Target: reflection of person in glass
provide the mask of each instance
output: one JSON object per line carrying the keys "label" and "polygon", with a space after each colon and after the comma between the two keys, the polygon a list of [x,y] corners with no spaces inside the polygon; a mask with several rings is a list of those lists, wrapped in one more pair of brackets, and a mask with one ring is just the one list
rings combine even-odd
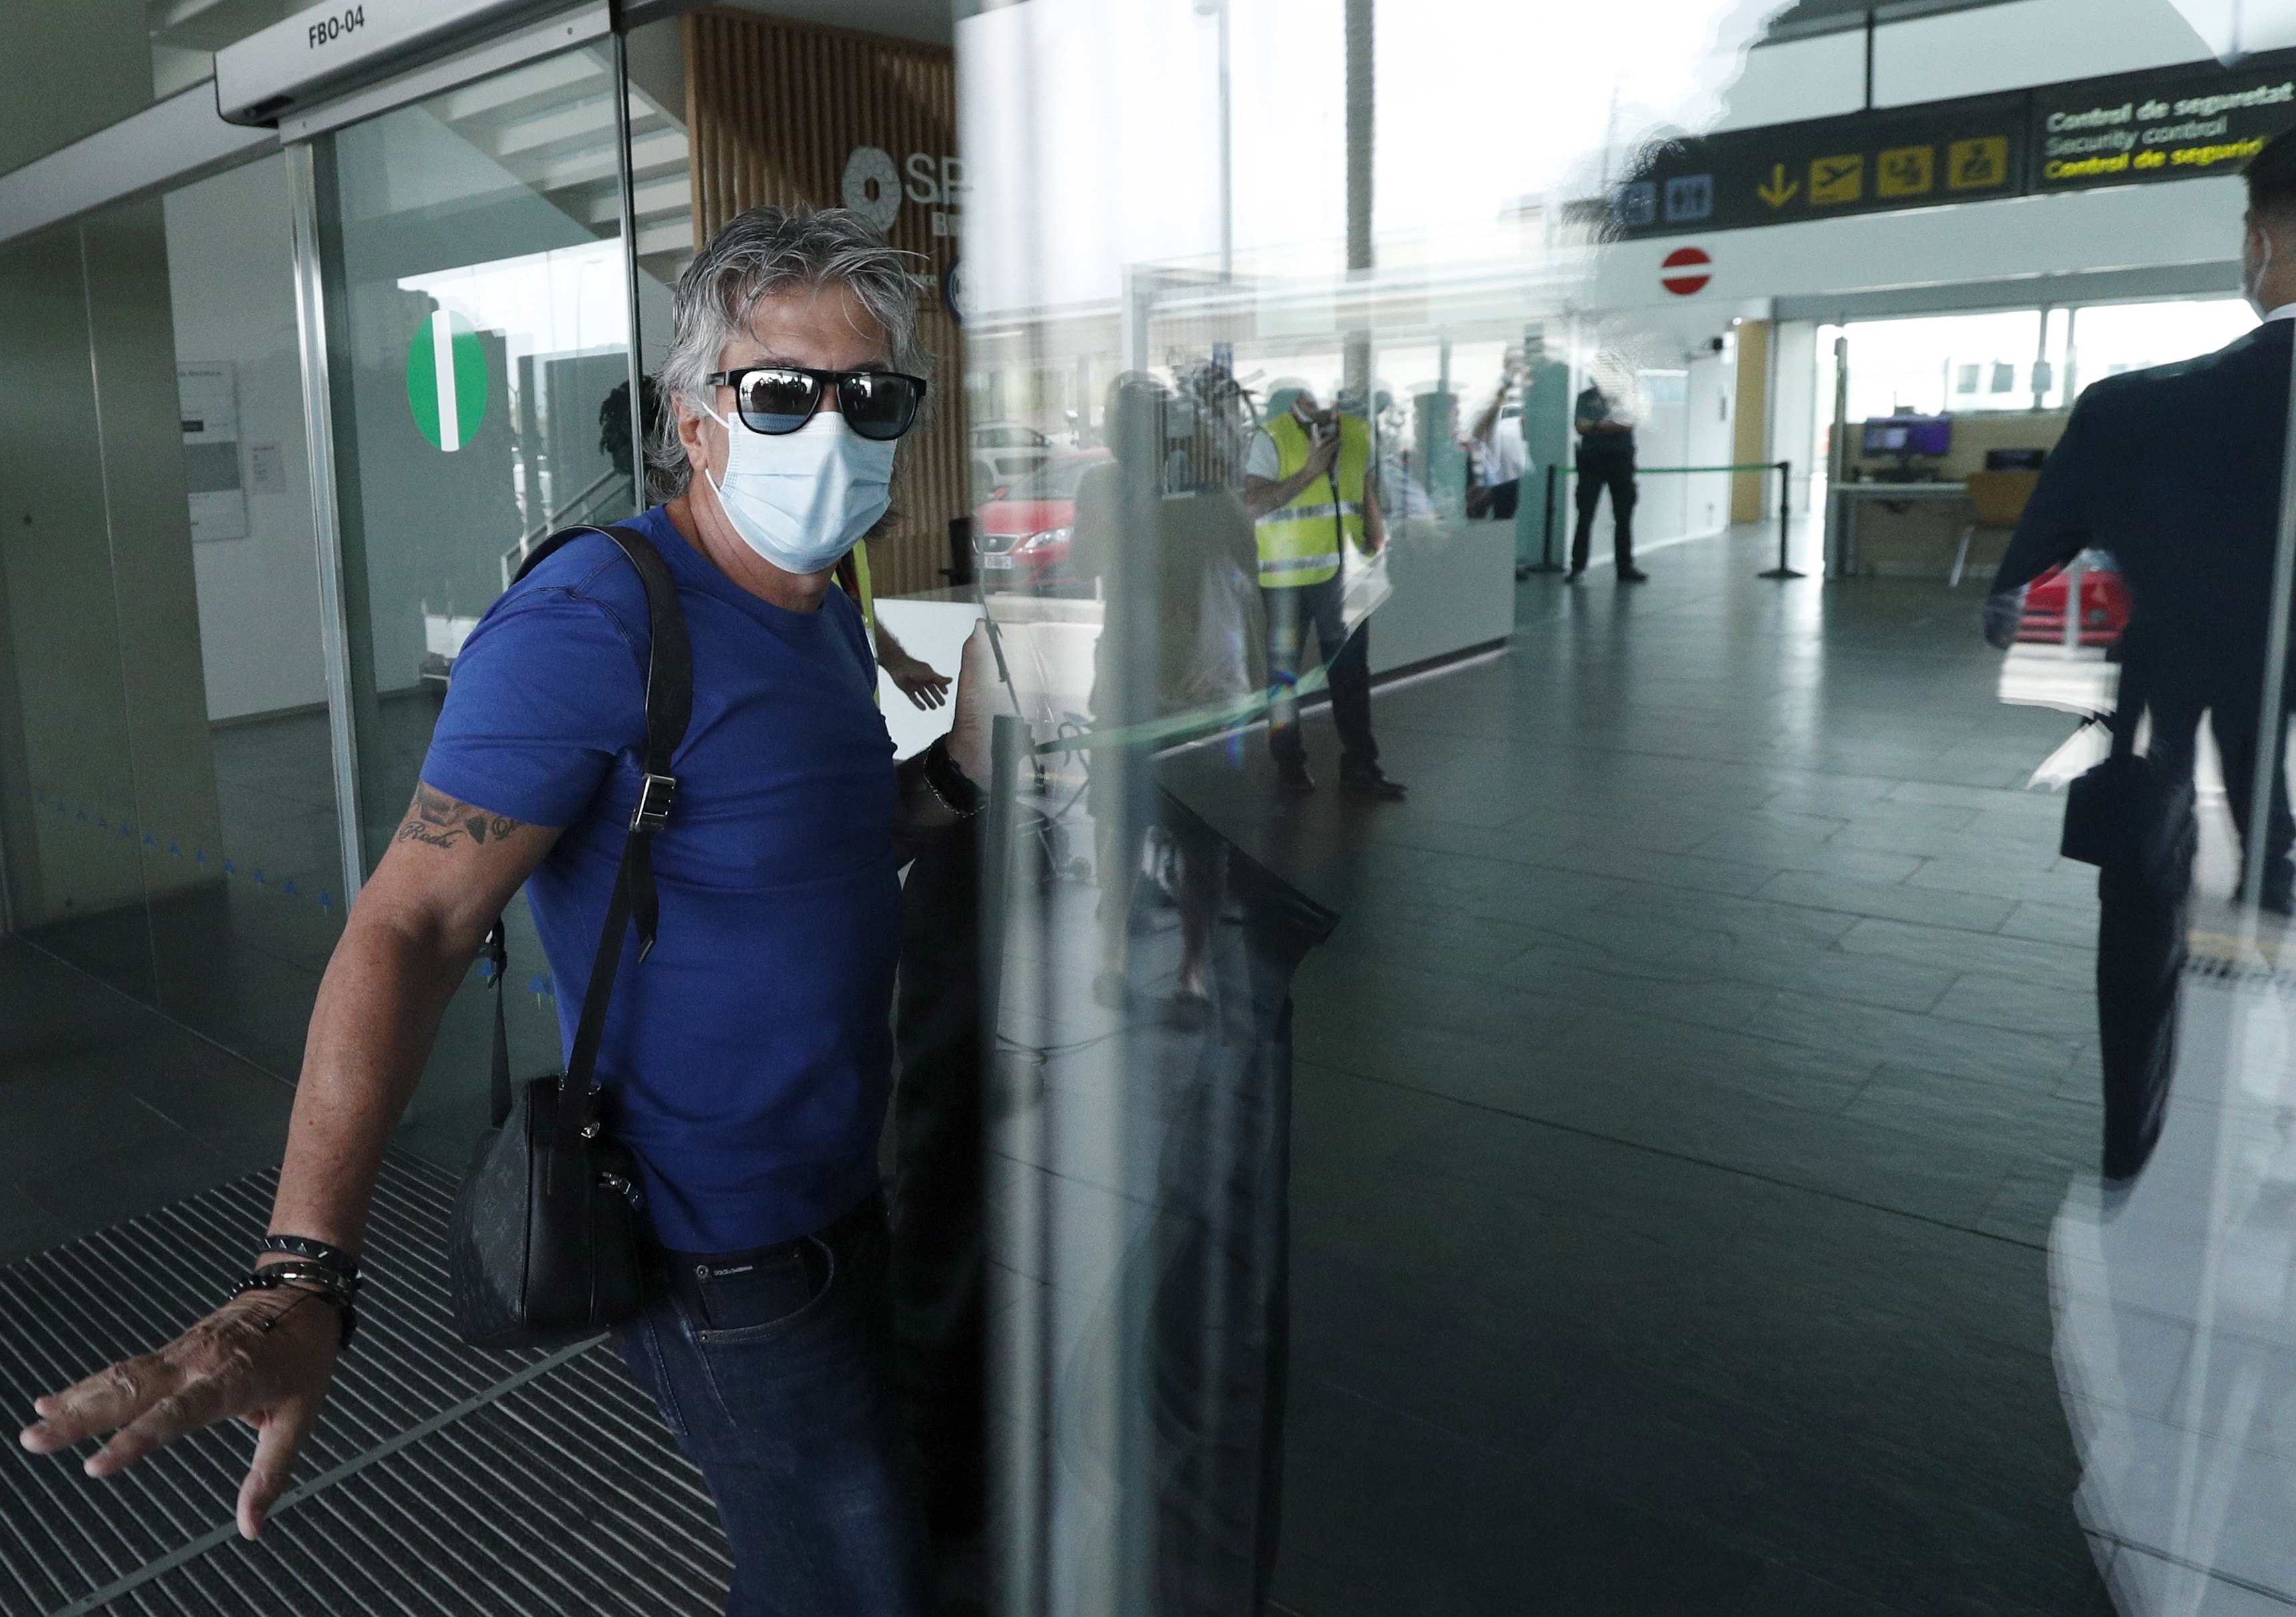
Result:
{"label": "reflection of person in glass", "polygon": [[[2130,615],[2115,649],[2120,666],[2112,723],[2113,752],[2069,792],[2063,850],[2100,867],[2096,981],[2104,1113],[2103,1175],[2110,1187],[2134,1178],[2161,1134],[2175,1061],[2179,984],[2188,944],[2185,915],[2196,839],[2194,783],[2198,724],[2208,714],[2243,854],[2242,895],[2282,915],[2292,910],[2292,826],[2283,767],[2285,695],[2266,691],[2268,636],[2290,398],[2291,333],[2296,323],[2296,141],[2283,135],[2250,161],[2243,259],[2249,297],[2266,323],[2213,355],[2100,379],[2083,391],[2027,503],[1986,606],[1987,636],[2005,651],[2015,645],[2026,584],[2092,546],[2111,552],[2131,592]],[[2253,822],[2259,770],[2267,787],[2262,847]],[[2141,721],[2150,718],[2144,753],[2136,753]]]}
{"label": "reflection of person in glass", "polygon": [[1351,546],[1365,557],[1379,554],[1386,538],[1374,481],[1370,423],[1360,415],[1322,409],[1312,393],[1302,388],[1290,400],[1274,397],[1266,426],[1253,439],[1244,469],[1244,503],[1256,522],[1259,579],[1268,626],[1269,743],[1283,791],[1300,795],[1313,791],[1294,696],[1306,636],[1312,628],[1326,666],[1332,713],[1341,743],[1341,781],[1343,789],[1390,801],[1405,796],[1405,787],[1382,772],[1372,727],[1366,624],[1349,632],[1344,618],[1343,551]]}
{"label": "reflection of person in glass", "polygon": [[2262,907],[2284,915],[2292,910],[2291,848],[2296,838],[2277,749],[2284,744],[2280,724],[2259,725],[2289,398],[2290,334],[2296,318],[2296,141],[2283,135],[2249,161],[2243,258],[2245,288],[2265,324],[2216,353],[2187,362],[2098,379],[2081,392],[2058,446],[2051,452],[1999,569],[1988,605],[1988,634],[2005,650],[2014,642],[2023,587],[2091,546],[2112,552],[2132,590],[2131,616],[2119,648],[2125,684],[2140,688],[2152,717],[2149,754],[2158,769],[2190,780],[2201,714],[2208,712],[2245,860],[2257,855],[2251,822],[2260,727],[2272,731],[2271,792],[2261,873]]}
{"label": "reflection of person in glass", "polygon": [[[1072,554],[1079,575],[1097,579],[1104,603],[1091,708],[1096,726],[1116,732],[1192,712],[1210,713],[1250,696],[1266,682],[1254,528],[1234,489],[1234,431],[1226,429],[1242,396],[1222,368],[1207,366],[1185,376],[1185,398],[1144,373],[1128,373],[1110,389],[1104,431],[1115,460],[1089,472],[1078,488]],[[1129,923],[1143,869],[1144,842],[1159,818],[1151,739],[1135,744],[1095,747],[1091,755],[1090,807],[1095,825],[1102,956],[1095,996],[1112,1006],[1129,1001],[1126,973]],[[1170,1007],[1175,1023],[1193,1030],[1209,1020],[1205,964],[1218,905],[1219,850],[1167,831],[1183,946]]]}
{"label": "reflection of person in glass", "polygon": [[1567,583],[1579,583],[1587,569],[1595,511],[1605,489],[1610,493],[1613,515],[1615,572],[1620,582],[1643,582],[1649,577],[1633,564],[1632,515],[1637,498],[1633,420],[1599,383],[1592,381],[1578,396],[1574,413],[1574,429],[1578,436],[1576,505],[1577,519]]}
{"label": "reflection of person in glass", "polygon": [[1513,411],[1507,408],[1508,398],[1522,385],[1526,374],[1520,352],[1509,352],[1492,396],[1473,422],[1464,445],[1470,458],[1471,483],[1466,499],[1469,517],[1510,521],[1514,520],[1528,459],[1520,399]]}
{"label": "reflection of person in glass", "polygon": [[[716,1498],[735,1561],[731,1609],[911,1617],[929,1608],[922,1546],[888,1375],[887,1238],[876,1157],[891,1080],[889,1025],[901,907],[897,850],[975,810],[987,765],[980,637],[967,648],[952,735],[897,766],[857,608],[830,583],[834,566],[886,509],[895,451],[922,401],[910,266],[859,213],[756,209],[731,220],[683,274],[661,386],[675,412],[653,456],[678,492],[626,525],[673,576],[692,651],[693,713],[653,858],[660,929],[651,953],[627,944],[597,1060],[607,1128],[637,1161],[650,1236],[641,1309],[613,1337]],[[275,1202],[265,1265],[294,1259],[298,1276],[248,1289],[168,1347],[41,1400],[25,1446],[45,1453],[120,1428],[86,1468],[108,1476],[191,1430],[240,1416],[258,1432],[237,1514],[250,1539],[281,1495],[348,1334],[348,1294],[384,1147],[492,921],[523,886],[554,971],[569,1042],[642,783],[651,630],[642,579],[606,535],[576,532],[495,602],[464,644],[406,823],[357,900],[318,993]]]}

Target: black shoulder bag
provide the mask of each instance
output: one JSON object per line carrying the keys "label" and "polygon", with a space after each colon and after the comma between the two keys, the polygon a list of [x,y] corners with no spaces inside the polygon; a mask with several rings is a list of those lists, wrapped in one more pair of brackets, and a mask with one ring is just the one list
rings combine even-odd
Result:
{"label": "black shoulder bag", "polygon": [[2189,891],[2197,827],[2192,777],[2170,778],[2134,750],[2138,722],[2148,703],[2149,669],[2140,654],[2123,661],[2115,710],[2106,721],[2112,743],[2109,757],[2069,784],[2060,850],[2062,857],[2095,865],[2136,895],[2163,907],[2181,903]]}
{"label": "black shoulder bag", "polygon": [[480,1138],[458,1193],[449,1239],[451,1306],[458,1334],[471,1346],[498,1350],[550,1348],[578,1341],[632,1316],[639,1308],[639,1238],[633,1159],[606,1136],[598,1117],[593,1075],[628,926],[636,921],[642,961],[654,942],[659,914],[650,845],[668,817],[676,785],[669,764],[689,726],[693,668],[686,629],[668,566],[644,535],[623,528],[568,529],[537,548],[519,577],[576,534],[602,531],[619,547],[645,582],[651,623],[643,776],[565,1073],[511,1082],[502,997],[507,956],[499,919],[488,938],[495,993],[491,1127]]}

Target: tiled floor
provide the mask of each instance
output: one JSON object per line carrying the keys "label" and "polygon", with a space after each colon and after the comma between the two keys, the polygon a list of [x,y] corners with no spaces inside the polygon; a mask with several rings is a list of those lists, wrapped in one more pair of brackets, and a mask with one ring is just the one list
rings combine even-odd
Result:
{"label": "tiled floor", "polygon": [[[2045,1244],[2051,1219],[2099,1132],[2089,981],[2093,874],[2054,857],[2061,799],[2021,789],[2072,720],[1996,702],[1997,661],[1975,634],[1976,591],[1909,583],[1762,582],[1763,535],[1655,555],[1648,587],[1529,581],[1508,656],[1383,694],[1375,716],[1388,767],[1414,788],[1406,807],[1362,808],[1325,792],[1298,808],[1231,808],[1222,825],[1346,917],[1297,983],[1295,1371],[1282,1601],[1301,1613],[2079,1613],[2110,1611],[2070,1507],[2078,1475],[2053,1373]],[[1329,730],[1310,736],[1328,778]]]}

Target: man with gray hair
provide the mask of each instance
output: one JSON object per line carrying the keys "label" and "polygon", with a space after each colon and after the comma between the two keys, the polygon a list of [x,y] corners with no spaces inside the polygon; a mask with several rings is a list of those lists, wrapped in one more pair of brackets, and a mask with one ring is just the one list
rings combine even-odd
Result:
{"label": "man with gray hair", "polygon": [[[636,1160],[650,1236],[641,1310],[615,1329],[616,1344],[712,1488],[736,1561],[730,1611],[905,1617],[928,1605],[921,1530],[906,1481],[890,1381],[885,1221],[874,1158],[891,1082],[889,1022],[901,903],[896,850],[977,809],[986,754],[979,646],[966,649],[952,736],[897,767],[859,612],[832,574],[887,507],[896,444],[915,422],[924,395],[908,266],[858,213],[756,209],[729,222],[682,275],[661,390],[672,407],[651,455],[675,496],[631,521],[673,576],[692,647],[693,721],[674,759],[675,800],[653,845],[659,946],[626,948],[596,1063],[604,1125]],[[190,1431],[237,1416],[259,1432],[237,1507],[242,1533],[255,1537],[324,1399],[342,1341],[368,1206],[389,1136],[420,1075],[443,1013],[500,910],[523,885],[554,973],[567,1042],[644,776],[651,619],[642,579],[615,542],[594,530],[572,536],[493,604],[464,645],[404,825],[350,913],[316,1005],[268,1238],[255,1262],[297,1265],[250,1286],[170,1345],[40,1400],[24,1446],[44,1453],[111,1431],[85,1469],[105,1477]]]}

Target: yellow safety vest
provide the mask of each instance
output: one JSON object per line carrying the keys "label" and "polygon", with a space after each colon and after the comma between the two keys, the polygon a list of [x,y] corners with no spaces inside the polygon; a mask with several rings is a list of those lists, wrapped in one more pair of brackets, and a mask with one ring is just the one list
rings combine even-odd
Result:
{"label": "yellow safety vest", "polygon": [[857,601],[873,647],[876,630],[873,594],[870,568],[865,542],[857,542],[850,553],[857,584]]}
{"label": "yellow safety vest", "polygon": [[[857,543],[849,556],[853,570],[851,594],[863,616],[865,634],[873,658],[876,642],[873,590],[865,543]],[[848,587],[841,562],[832,580],[841,590]],[[872,688],[882,706],[882,685]]]}
{"label": "yellow safety vest", "polygon": [[[1341,415],[1341,452],[1332,471],[1309,483],[1292,503],[1257,519],[1259,584],[1264,587],[1301,587],[1324,582],[1339,573],[1343,540],[1361,549],[1365,542],[1365,486],[1371,458],[1369,423],[1360,416]],[[1278,453],[1278,480],[1292,476],[1307,464],[1314,443],[1293,413],[1286,409],[1267,428]]]}

